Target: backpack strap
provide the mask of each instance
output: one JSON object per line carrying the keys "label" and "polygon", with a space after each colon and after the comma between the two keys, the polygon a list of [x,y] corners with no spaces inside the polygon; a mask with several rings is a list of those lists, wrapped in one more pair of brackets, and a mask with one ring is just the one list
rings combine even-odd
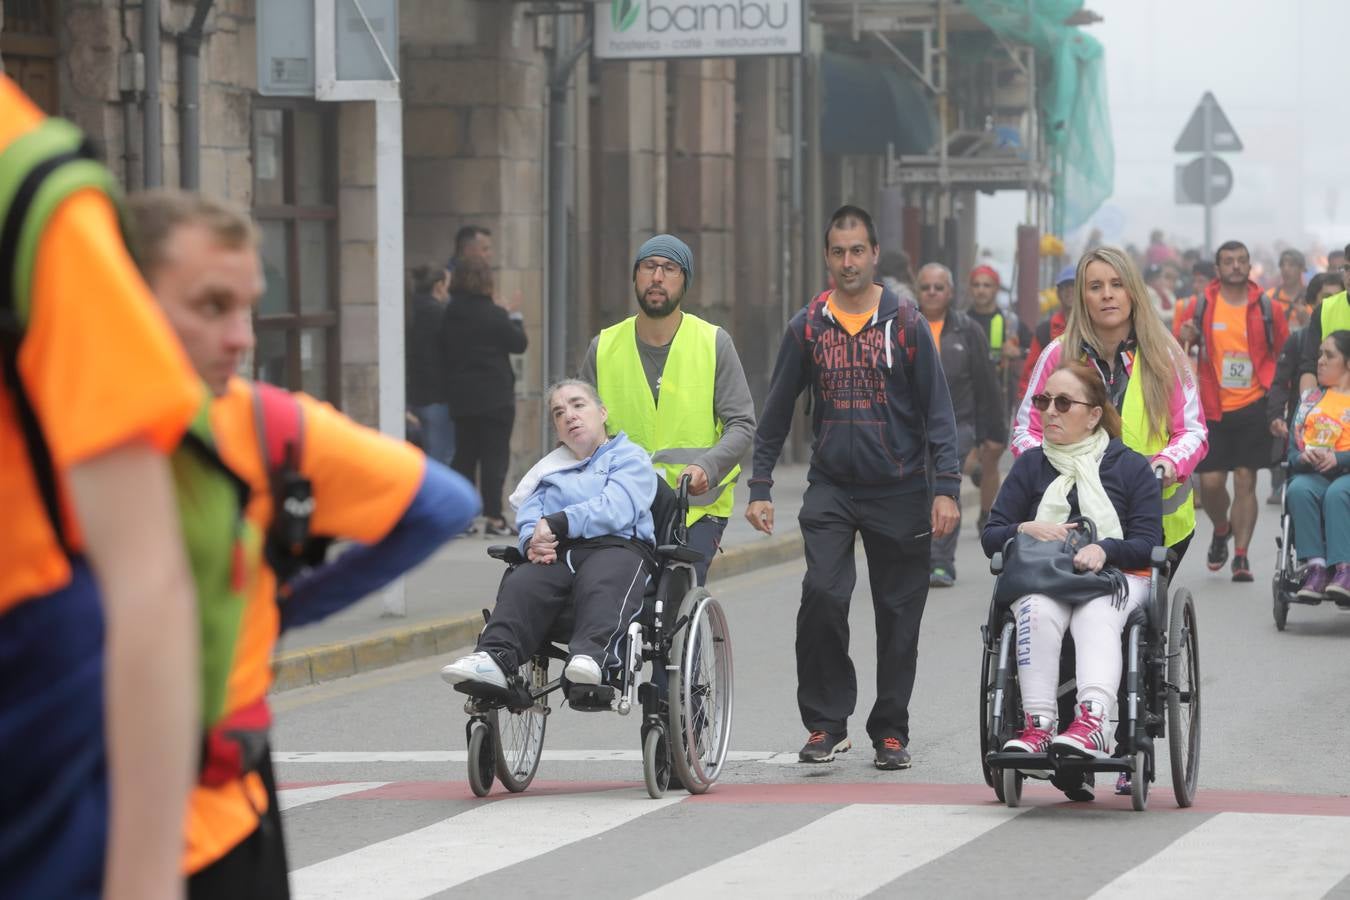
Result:
{"label": "backpack strap", "polygon": [[311,481],[301,473],[304,443],[304,423],[302,410],[296,398],[290,391],[263,382],[253,382],[253,408],[260,455],[266,468],[273,505],[272,520],[265,537],[265,555],[269,565],[276,574],[279,585],[283,585],[302,570],[321,562],[331,541],[313,537],[310,527],[315,505]]}
{"label": "backpack strap", "polygon": [[10,392],[41,500],[58,543],[69,551],[61,511],[56,473],[38,416],[23,386],[17,360],[29,316],[33,273],[39,242],[55,210],[73,193],[90,187],[101,191],[117,204],[118,192],[111,176],[97,161],[94,148],[77,127],[61,119],[46,119],[40,125],[11,142],[0,155],[0,355],[4,381]]}
{"label": "backpack strap", "polygon": [[1275,355],[1275,350],[1273,338],[1273,308],[1271,299],[1268,295],[1264,294],[1260,298],[1260,303],[1265,335],[1267,351],[1273,356]]}

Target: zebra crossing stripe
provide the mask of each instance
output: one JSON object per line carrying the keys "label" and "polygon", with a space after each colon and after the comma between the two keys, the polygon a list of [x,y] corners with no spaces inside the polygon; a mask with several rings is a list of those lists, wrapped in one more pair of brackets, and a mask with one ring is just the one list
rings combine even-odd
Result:
{"label": "zebra crossing stripe", "polygon": [[1026,811],[1001,807],[925,806],[903,808],[864,804],[836,810],[795,831],[697,871],[642,896],[654,899],[716,896],[817,897],[845,898],[865,896],[908,872],[942,856]]}
{"label": "zebra crossing stripe", "polygon": [[383,787],[389,782],[346,782],[278,790],[278,807],[283,811],[348,795]]}
{"label": "zebra crossing stripe", "polygon": [[1350,873],[1350,819],[1339,817],[1315,817],[1222,812],[1186,833],[1154,856],[1118,877],[1093,895],[1094,900],[1146,896],[1153,900],[1202,896],[1239,897],[1321,898]]}
{"label": "zebra crossing stripe", "polygon": [[573,843],[590,838],[680,801],[679,795],[656,801],[632,790],[608,794],[532,797],[528,795],[490,802],[431,825],[295,871],[290,877],[294,896],[308,900],[379,897],[383,900],[418,900],[470,880]]}

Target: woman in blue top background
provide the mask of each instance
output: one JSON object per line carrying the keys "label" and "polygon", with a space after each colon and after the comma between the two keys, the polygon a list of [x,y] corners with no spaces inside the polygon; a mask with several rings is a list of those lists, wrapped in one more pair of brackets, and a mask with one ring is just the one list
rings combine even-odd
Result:
{"label": "woman in blue top background", "polygon": [[505,673],[515,671],[545,643],[560,613],[571,603],[576,614],[564,676],[573,684],[600,684],[603,670],[621,665],[618,650],[630,624],[639,614],[650,571],[649,552],[655,541],[650,508],[657,492],[657,477],[647,453],[621,433],[610,439],[606,434],[607,412],[592,385],[571,378],[560,382],[548,391],[548,410],[561,446],[542,459],[525,476],[509,499],[518,512],[519,548],[527,560],[504,577],[490,622],[480,637],[477,651],[442,668],[442,678],[452,685],[467,681],[506,687]]}

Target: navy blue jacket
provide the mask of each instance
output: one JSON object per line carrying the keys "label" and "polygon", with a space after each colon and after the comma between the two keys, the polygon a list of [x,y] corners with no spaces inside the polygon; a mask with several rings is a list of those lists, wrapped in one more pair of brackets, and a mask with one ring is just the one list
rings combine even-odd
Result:
{"label": "navy blue jacket", "polygon": [[[1107,564],[1123,570],[1145,569],[1149,567],[1152,547],[1163,545],[1161,489],[1147,458],[1128,448],[1118,439],[1111,439],[1100,464],[1100,478],[1121,522],[1124,539],[1101,538],[1098,542],[1106,552]],[[1025,451],[1013,465],[997,496],[982,535],[982,545],[987,557],[1001,550],[1020,524],[1034,519],[1043,494],[1058,475],[1040,446]],[[1079,515],[1076,488],[1068,494],[1072,515]]]}
{"label": "navy blue jacket", "polygon": [[[852,337],[829,313],[825,303],[813,301],[792,317],[782,340],[754,442],[751,500],[770,500],[773,471],[792,422],[797,397],[808,388],[812,391],[813,446],[808,479],[846,487],[856,495],[881,496],[927,490],[929,452],[934,460],[933,491],[956,499],[961,477],[956,445],[956,426],[946,380],[930,331],[910,301],[902,314],[898,295],[885,288],[873,320]],[[911,365],[907,336],[912,331],[914,355]]]}

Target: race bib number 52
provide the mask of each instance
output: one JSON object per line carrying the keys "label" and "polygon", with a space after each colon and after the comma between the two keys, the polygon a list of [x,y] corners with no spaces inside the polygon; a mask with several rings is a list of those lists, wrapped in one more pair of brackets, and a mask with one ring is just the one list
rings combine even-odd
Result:
{"label": "race bib number 52", "polygon": [[1229,389],[1243,389],[1252,387],[1254,372],[1254,363],[1248,355],[1229,353],[1222,358],[1221,379],[1221,387]]}

